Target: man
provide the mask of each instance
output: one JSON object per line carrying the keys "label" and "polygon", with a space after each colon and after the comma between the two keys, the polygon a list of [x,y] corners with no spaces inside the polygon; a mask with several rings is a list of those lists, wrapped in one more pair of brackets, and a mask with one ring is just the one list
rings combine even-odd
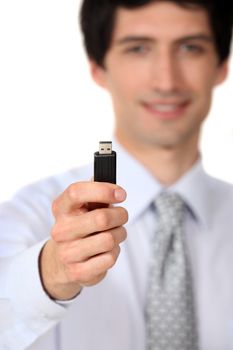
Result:
{"label": "man", "polygon": [[[213,89],[226,78],[232,31],[232,5],[224,5],[220,2],[190,1],[108,1],[85,0],[82,7],[81,20],[92,75],[95,81],[111,93],[116,120],[115,129],[115,149],[118,153],[118,183],[122,186],[88,181],[92,175],[92,166],[71,171],[30,186],[19,192],[12,201],[2,205],[0,226],[1,238],[1,294],[11,305],[13,318],[12,325],[1,334],[1,348],[6,349],[108,349],[140,350],[149,349],[180,349],[227,350],[233,348],[233,286],[231,275],[233,236],[232,231],[232,213],[233,189],[230,185],[207,176],[202,169],[198,145],[201,126],[209,111]],[[154,330],[150,323],[155,321],[150,315],[153,304],[148,304],[151,265],[157,266],[153,248],[161,230],[159,215],[156,199],[161,192],[177,193],[184,203],[186,252],[191,271],[189,287],[182,296],[192,290],[192,297],[186,306],[194,306],[189,315],[192,320],[192,343],[175,343],[177,339],[189,339],[175,332],[170,339],[169,347],[160,340],[167,341],[168,334],[175,323],[179,324],[182,314],[170,323],[163,335],[156,335],[155,341],[147,342]],[[93,203],[108,203],[108,207],[92,209]],[[158,329],[165,319],[159,318]],[[161,296],[155,293],[155,304]],[[169,240],[169,245],[178,245]],[[161,254],[158,248],[157,257]]]}

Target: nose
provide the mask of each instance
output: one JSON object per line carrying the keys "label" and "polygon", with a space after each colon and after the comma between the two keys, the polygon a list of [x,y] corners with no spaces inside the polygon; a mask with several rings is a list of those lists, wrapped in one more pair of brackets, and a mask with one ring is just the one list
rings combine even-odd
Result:
{"label": "nose", "polygon": [[173,93],[178,90],[180,84],[181,76],[179,67],[179,63],[177,59],[173,53],[166,49],[164,49],[156,53],[152,63],[151,64],[151,69],[150,76],[152,89],[161,93]]}

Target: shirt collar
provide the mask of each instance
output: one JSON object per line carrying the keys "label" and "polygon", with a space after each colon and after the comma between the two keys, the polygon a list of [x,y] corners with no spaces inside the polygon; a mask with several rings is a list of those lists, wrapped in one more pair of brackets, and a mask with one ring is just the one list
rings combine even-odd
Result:
{"label": "shirt collar", "polygon": [[[124,204],[129,213],[129,222],[132,222],[146,210],[160,192],[166,188],[158,182],[145,167],[128,153],[115,139],[113,143],[113,148],[117,153],[117,183],[127,191],[127,198]],[[210,210],[209,199],[210,192],[208,175],[204,171],[202,164],[201,157],[189,171],[185,174],[173,185],[168,188],[170,190],[176,192],[181,195],[197,220],[203,225],[208,226],[211,214]]]}
{"label": "shirt collar", "polygon": [[202,160],[200,157],[198,160],[189,171],[180,178],[175,184],[171,186],[171,189],[180,194],[185,201],[188,206],[191,210],[198,221],[206,227],[209,225],[211,218],[211,209],[210,202],[211,193],[210,182],[210,178],[205,172],[202,164]]}
{"label": "shirt collar", "polygon": [[113,143],[113,148],[117,153],[117,184],[121,186],[126,190],[127,194],[127,198],[124,203],[124,207],[128,210],[129,216],[129,222],[133,221],[144,212],[153,201],[161,190],[162,188],[161,184],[152,176],[144,166],[134,158],[115,140]]}

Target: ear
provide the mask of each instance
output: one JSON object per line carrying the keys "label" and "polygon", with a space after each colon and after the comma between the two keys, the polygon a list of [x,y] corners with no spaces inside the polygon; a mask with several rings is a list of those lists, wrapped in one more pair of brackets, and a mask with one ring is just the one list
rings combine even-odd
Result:
{"label": "ear", "polygon": [[229,68],[229,64],[228,60],[225,60],[224,62],[219,65],[217,69],[218,69],[215,81],[215,85],[219,85],[225,81],[227,77]]}
{"label": "ear", "polygon": [[106,69],[103,67],[102,67],[95,62],[91,60],[89,62],[90,72],[93,79],[97,84],[98,85],[103,88],[106,88]]}

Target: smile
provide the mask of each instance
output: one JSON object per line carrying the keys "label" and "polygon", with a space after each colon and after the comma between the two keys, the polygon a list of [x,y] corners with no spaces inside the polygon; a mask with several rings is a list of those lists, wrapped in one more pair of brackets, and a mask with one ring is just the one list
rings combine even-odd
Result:
{"label": "smile", "polygon": [[154,103],[143,103],[143,105],[150,114],[159,119],[176,119],[181,117],[184,113],[189,104],[189,101],[182,101],[184,102],[174,103],[167,103],[169,102],[164,103],[160,102]]}
{"label": "smile", "polygon": [[171,112],[176,110],[181,107],[179,106],[181,105],[173,104],[154,104],[156,105],[152,105],[151,108],[156,111],[161,112]]}

